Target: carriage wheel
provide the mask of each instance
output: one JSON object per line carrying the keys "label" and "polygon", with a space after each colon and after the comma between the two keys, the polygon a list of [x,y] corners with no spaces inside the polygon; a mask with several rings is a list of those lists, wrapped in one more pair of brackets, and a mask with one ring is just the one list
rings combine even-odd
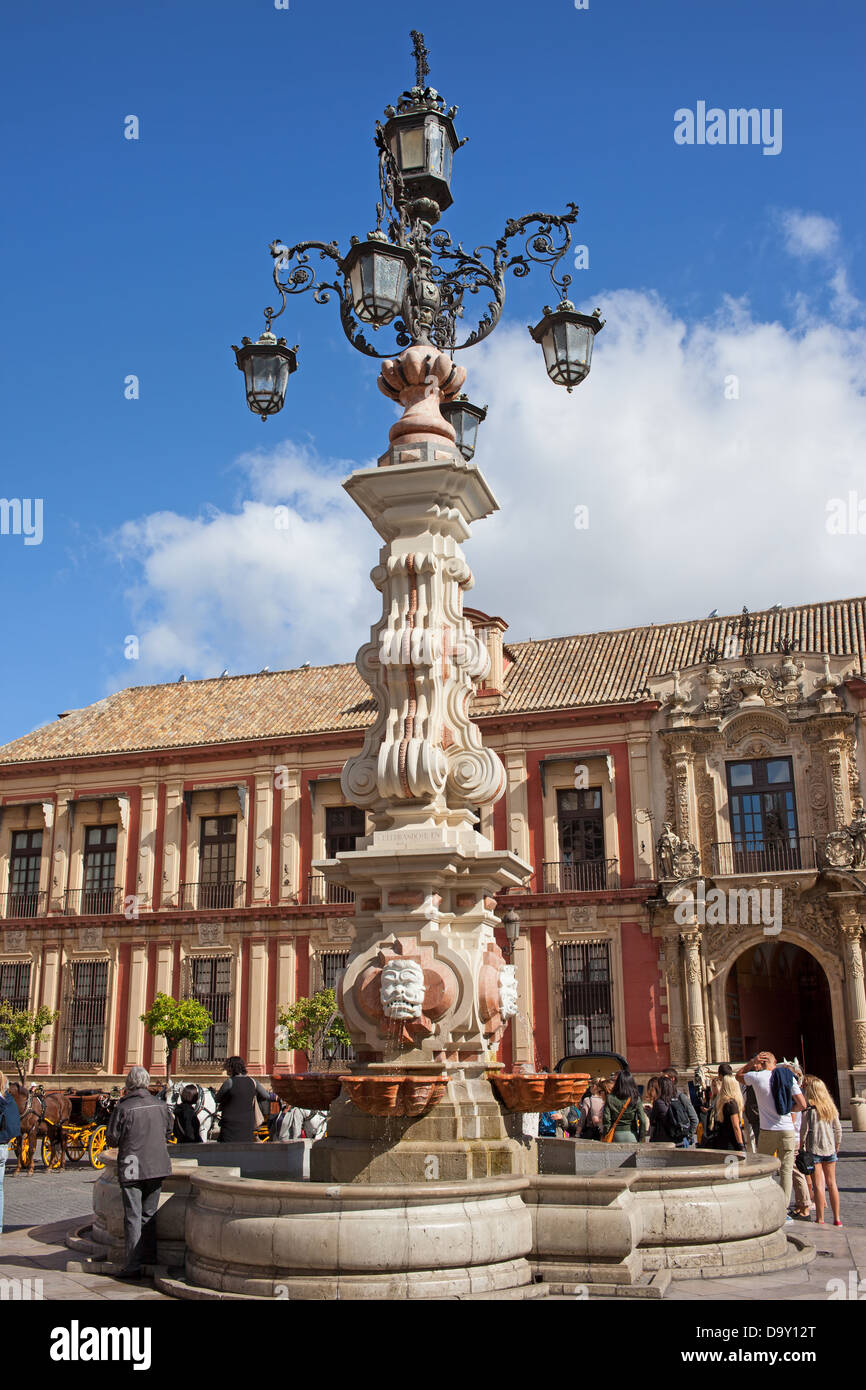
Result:
{"label": "carriage wheel", "polygon": [[19,1158],[21,1168],[26,1168],[29,1162],[30,1154],[31,1140],[29,1132],[22,1131],[21,1135],[17,1137],[16,1146],[16,1154]]}
{"label": "carriage wheel", "polygon": [[93,1132],[88,1143],[87,1152],[89,1163],[94,1169],[101,1170],[105,1168],[105,1163],[101,1156],[107,1142],[107,1129],[106,1125],[100,1125]]}
{"label": "carriage wheel", "polygon": [[67,1159],[72,1162],[79,1162],[85,1154],[87,1143],[86,1137],[81,1130],[74,1130],[70,1133],[64,1134],[63,1147]]}
{"label": "carriage wheel", "polygon": [[60,1142],[55,1147],[47,1134],[42,1138],[41,1145],[41,1156],[43,1164],[46,1169],[59,1169],[60,1165]]}

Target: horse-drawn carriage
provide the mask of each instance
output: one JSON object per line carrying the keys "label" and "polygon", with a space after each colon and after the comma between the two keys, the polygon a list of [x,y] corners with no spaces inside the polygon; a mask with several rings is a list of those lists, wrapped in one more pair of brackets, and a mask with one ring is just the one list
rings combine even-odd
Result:
{"label": "horse-drawn carriage", "polygon": [[[106,1146],[108,1119],[120,1096],[98,1091],[86,1091],[68,1090],[73,1112],[60,1126],[59,1142],[62,1146],[66,1161],[78,1162],[86,1156],[93,1169],[102,1170],[105,1165],[101,1155]],[[41,1154],[44,1167],[60,1168],[60,1155],[50,1133],[42,1137]]]}
{"label": "horse-drawn carriage", "polygon": [[13,1094],[21,1093],[19,1104],[22,1124],[21,1135],[13,1141],[12,1148],[19,1160],[17,1171],[31,1172],[37,1143],[44,1167],[59,1170],[65,1161],[79,1162],[86,1156],[91,1166],[98,1171],[105,1167],[101,1155],[106,1146],[108,1117],[120,1096],[98,1091],[80,1091],[71,1088],[64,1092],[56,1091],[44,1092],[40,1086],[26,1090],[15,1084]]}

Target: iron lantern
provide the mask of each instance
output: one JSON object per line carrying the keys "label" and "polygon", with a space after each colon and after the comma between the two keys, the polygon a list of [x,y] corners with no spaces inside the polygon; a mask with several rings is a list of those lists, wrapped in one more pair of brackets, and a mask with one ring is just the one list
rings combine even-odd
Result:
{"label": "iron lantern", "polygon": [[440,409],[442,414],[455,430],[457,448],[467,462],[473,458],[476,446],[478,426],[486,418],[487,408],[474,405],[464,393],[450,400],[441,402]]}
{"label": "iron lantern", "polygon": [[509,956],[513,956],[514,949],[520,935],[520,916],[518,912],[515,908],[509,908],[507,912],[503,915],[502,921],[505,931],[509,949]]}
{"label": "iron lantern", "polygon": [[532,338],[541,345],[548,374],[553,382],[565,386],[569,392],[589,375],[594,336],[603,326],[604,320],[599,317],[601,311],[596,309],[591,316],[576,312],[572,302],[564,298],[554,310],[545,305],[543,319],[534,327],[529,328]]}
{"label": "iron lantern", "polygon": [[414,264],[414,256],[409,248],[391,245],[382,233],[371,233],[366,243],[354,239],[343,264],[353,309],[358,318],[376,328],[386,325],[400,313],[408,286],[410,272]]}
{"label": "iron lantern", "polygon": [[428,204],[435,204],[435,211],[428,207],[427,220],[433,222],[454,203],[450,188],[453,154],[460,144],[450,114],[438,108],[441,100],[435,90],[416,87],[406,94],[397,111],[390,107],[386,112],[389,118],[384,128],[384,138],[405,187],[407,200],[411,202],[423,200]]}
{"label": "iron lantern", "polygon": [[288,378],[297,368],[297,345],[293,348],[287,347],[285,338],[279,338],[267,329],[255,343],[248,337],[244,337],[240,348],[232,344],[238,368],[244,373],[247,403],[251,411],[264,419],[277,413],[283,408]]}

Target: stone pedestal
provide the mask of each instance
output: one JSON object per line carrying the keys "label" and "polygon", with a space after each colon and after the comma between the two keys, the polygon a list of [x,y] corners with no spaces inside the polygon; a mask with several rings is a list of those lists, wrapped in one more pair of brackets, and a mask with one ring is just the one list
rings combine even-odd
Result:
{"label": "stone pedestal", "polygon": [[489,1178],[528,1174],[534,1167],[536,1149],[516,1136],[517,1118],[504,1114],[489,1081],[483,1075],[453,1075],[442,1101],[421,1117],[378,1117],[364,1114],[343,1096],[329,1109],[328,1136],[314,1145],[310,1162],[311,1180],[330,1183],[416,1183]]}

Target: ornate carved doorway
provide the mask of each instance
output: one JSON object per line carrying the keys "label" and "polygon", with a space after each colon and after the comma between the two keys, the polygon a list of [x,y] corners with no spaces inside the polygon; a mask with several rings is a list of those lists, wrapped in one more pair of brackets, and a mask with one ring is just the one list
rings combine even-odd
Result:
{"label": "ornate carved doorway", "polygon": [[745,951],[731,966],[726,983],[725,996],[729,1045],[732,1058],[747,1060],[760,1050],[771,1050],[778,1059],[797,1057],[806,1070],[824,1080],[838,1104],[838,1078],[829,982],[823,968],[808,951],[790,942],[766,940]]}

